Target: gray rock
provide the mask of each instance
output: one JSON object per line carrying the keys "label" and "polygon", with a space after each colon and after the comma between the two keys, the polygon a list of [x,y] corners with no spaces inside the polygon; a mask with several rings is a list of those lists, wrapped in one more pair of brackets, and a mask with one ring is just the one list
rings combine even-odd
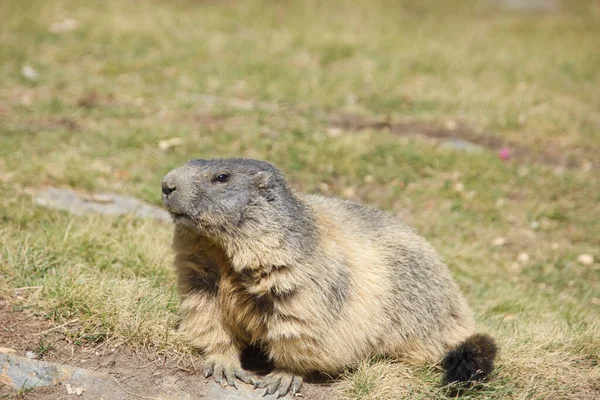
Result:
{"label": "gray rock", "polygon": [[450,138],[448,139],[444,139],[440,144],[441,147],[453,150],[461,150],[471,152],[479,151],[483,150],[483,147],[471,142],[462,139],[454,138]]}
{"label": "gray rock", "polygon": [[503,8],[513,11],[524,12],[552,12],[559,11],[561,7],[561,3],[560,0],[502,0],[499,2]]}
{"label": "gray rock", "polygon": [[[210,378],[205,382],[196,376],[174,376],[168,375],[160,376],[160,382],[154,393],[150,395],[138,395],[128,391],[122,387],[109,375],[102,373],[72,366],[31,359],[6,353],[0,353],[0,384],[4,384],[16,390],[63,385],[66,395],[75,398],[81,395],[81,398],[120,400],[141,397],[159,399],[174,399],[191,400],[199,397],[212,400],[270,400],[275,399],[276,395],[262,396],[264,389],[253,390],[251,386],[238,382],[238,390],[228,387],[222,388]],[[290,394],[287,398],[293,398]]]}
{"label": "gray rock", "polygon": [[37,359],[39,356],[35,352],[31,351],[27,351],[25,354],[25,357],[29,359]]}
{"label": "gray rock", "polygon": [[131,197],[110,193],[102,193],[93,195],[80,193],[70,190],[50,187],[46,190],[37,192],[34,198],[35,203],[42,206],[50,208],[65,210],[75,214],[79,214],[98,213],[108,215],[123,215],[130,214],[144,218],[151,218],[162,221],[169,222],[171,219],[167,211]]}
{"label": "gray rock", "polygon": [[127,398],[126,394],[110,376],[105,374],[71,366],[30,359],[0,352],[0,382],[16,390],[57,385],[67,383],[77,391],[85,392],[87,398],[102,399],[113,399],[118,400]]}

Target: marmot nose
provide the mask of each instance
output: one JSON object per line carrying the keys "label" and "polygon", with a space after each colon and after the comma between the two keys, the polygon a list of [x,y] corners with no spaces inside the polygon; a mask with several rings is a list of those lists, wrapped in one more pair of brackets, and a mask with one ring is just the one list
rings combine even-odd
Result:
{"label": "marmot nose", "polygon": [[168,180],[163,179],[161,183],[162,188],[162,192],[165,196],[169,196],[170,194],[176,190],[176,185],[171,182],[166,181]]}

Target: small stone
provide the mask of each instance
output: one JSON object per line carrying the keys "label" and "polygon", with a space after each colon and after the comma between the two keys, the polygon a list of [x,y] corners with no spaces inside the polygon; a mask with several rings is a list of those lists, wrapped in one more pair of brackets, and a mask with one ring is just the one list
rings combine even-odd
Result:
{"label": "small stone", "polygon": [[174,147],[182,145],[184,143],[182,138],[178,137],[173,137],[173,138],[162,140],[159,142],[158,146],[160,150],[165,151],[170,149]]}
{"label": "small stone", "polygon": [[80,396],[87,390],[81,387],[76,387],[71,385],[67,383],[66,385],[65,383],[65,387],[68,394],[74,394],[78,396]]}
{"label": "small stone", "polygon": [[364,178],[364,182],[368,184],[372,183],[376,180],[375,179],[372,175],[366,175]]}
{"label": "small stone", "polygon": [[553,242],[551,246],[552,250],[558,250],[559,248],[559,244],[555,242]]}
{"label": "small stone", "polygon": [[492,241],[492,245],[495,247],[499,247],[503,246],[507,243],[507,239],[503,237],[497,237]]}
{"label": "small stone", "polygon": [[495,204],[497,208],[500,208],[504,206],[505,204],[505,199],[501,199],[503,198],[496,200],[496,203]]}
{"label": "small stone", "polygon": [[593,255],[589,254],[580,254],[577,259],[577,262],[583,265],[584,265],[588,266],[593,264],[594,263],[594,259]]}
{"label": "small stone", "polygon": [[561,6],[561,0],[503,0],[501,3],[505,8],[513,11],[524,12],[554,12],[560,10]]}
{"label": "small stone", "polygon": [[79,21],[70,18],[64,20],[60,22],[53,23],[50,27],[49,30],[53,33],[58,33],[71,31],[77,29],[79,26]]}
{"label": "small stone", "polygon": [[450,139],[445,139],[441,141],[440,146],[443,148],[453,150],[460,150],[468,152],[474,152],[479,151],[483,149],[483,147],[468,141],[462,139],[454,138],[448,138]]}
{"label": "small stone", "polygon": [[40,356],[36,353],[32,351],[27,351],[25,354],[26,358],[31,359],[38,359],[39,357]]}
{"label": "small stone", "polygon": [[38,78],[38,74],[32,67],[28,65],[24,65],[21,70],[22,75],[26,78],[32,81],[36,81]]}
{"label": "small stone", "polygon": [[530,223],[530,226],[533,231],[539,230],[540,226],[540,222],[535,220]]}
{"label": "small stone", "polygon": [[458,125],[454,120],[447,120],[444,125],[446,129],[452,131],[456,129]]}
{"label": "small stone", "polygon": [[31,106],[33,103],[33,98],[31,95],[27,94],[26,94],[21,97],[21,105],[26,106]]}
{"label": "small stone", "polygon": [[526,263],[528,262],[530,258],[528,254],[529,253],[523,252],[518,255],[517,260],[522,263]]}
{"label": "small stone", "polygon": [[356,194],[356,189],[353,187],[346,187],[342,192],[343,196],[346,198],[353,198]]}
{"label": "small stone", "polygon": [[343,130],[339,128],[333,127],[327,129],[327,135],[331,138],[336,138],[342,136],[343,132]]}
{"label": "small stone", "polygon": [[454,185],[454,190],[458,192],[462,192],[464,189],[464,184],[459,182]]}

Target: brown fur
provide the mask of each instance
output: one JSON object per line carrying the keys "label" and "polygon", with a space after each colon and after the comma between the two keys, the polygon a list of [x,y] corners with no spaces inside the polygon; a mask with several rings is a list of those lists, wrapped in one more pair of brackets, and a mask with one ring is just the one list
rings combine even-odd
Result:
{"label": "brown fur", "polygon": [[[411,363],[438,362],[449,349],[468,338],[475,331],[472,313],[445,265],[432,247],[421,237],[394,217],[382,212],[343,200],[294,193],[285,182],[244,171],[254,183],[252,187],[261,188],[261,179],[285,188],[273,195],[281,204],[263,202],[250,197],[258,206],[244,206],[239,222],[231,223],[223,216],[208,212],[190,212],[184,203],[196,197],[181,188],[190,180],[216,173],[223,169],[222,165],[197,166],[188,164],[164,178],[185,197],[165,200],[167,207],[179,214],[194,215],[193,220],[176,223],[173,246],[181,296],[182,329],[193,345],[204,350],[208,358],[233,369],[239,368],[239,353],[249,344],[261,345],[279,372],[301,376],[314,371],[335,373],[366,358],[377,355],[386,355]],[[287,208],[295,211],[286,216]]]}

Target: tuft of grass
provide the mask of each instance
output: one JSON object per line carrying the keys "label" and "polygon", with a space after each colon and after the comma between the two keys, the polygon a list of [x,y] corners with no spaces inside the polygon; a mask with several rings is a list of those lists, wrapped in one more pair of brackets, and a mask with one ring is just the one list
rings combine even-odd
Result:
{"label": "tuft of grass", "polygon": [[34,354],[35,352],[38,356],[40,358],[52,351],[54,349],[54,345],[50,344],[52,343],[45,342],[43,338],[40,338],[38,346],[34,349]]}

